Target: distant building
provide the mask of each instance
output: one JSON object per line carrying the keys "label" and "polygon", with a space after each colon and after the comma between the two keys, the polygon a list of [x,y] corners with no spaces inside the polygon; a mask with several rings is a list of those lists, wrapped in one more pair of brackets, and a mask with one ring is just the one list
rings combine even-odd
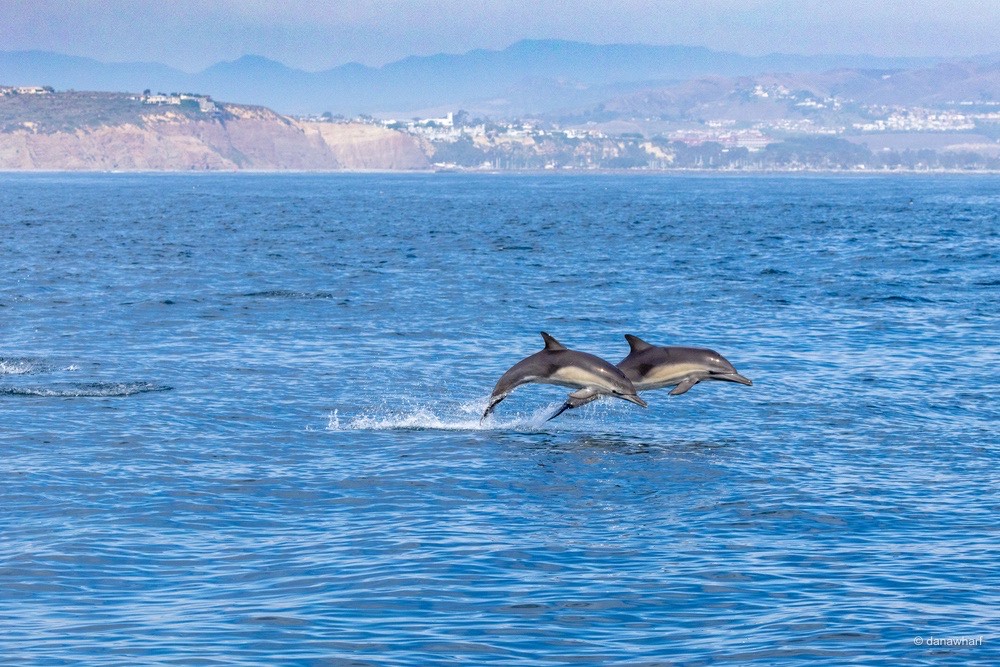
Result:
{"label": "distant building", "polygon": [[42,95],[55,92],[53,88],[49,86],[27,86],[25,87],[0,87],[0,96],[15,95]]}
{"label": "distant building", "polygon": [[155,105],[179,105],[181,101],[179,96],[169,96],[160,94],[158,95],[151,95],[143,96],[141,99],[144,104]]}
{"label": "distant building", "polygon": [[418,125],[430,126],[435,125],[449,128],[454,126],[454,115],[452,112],[448,112],[444,118],[433,118],[423,119],[417,122]]}
{"label": "distant building", "polygon": [[162,94],[152,95],[147,94],[139,98],[143,104],[154,105],[181,105],[182,103],[192,101],[197,102],[199,109],[202,113],[213,113],[219,111],[218,107],[210,97],[206,95],[182,94],[176,94],[166,95]]}

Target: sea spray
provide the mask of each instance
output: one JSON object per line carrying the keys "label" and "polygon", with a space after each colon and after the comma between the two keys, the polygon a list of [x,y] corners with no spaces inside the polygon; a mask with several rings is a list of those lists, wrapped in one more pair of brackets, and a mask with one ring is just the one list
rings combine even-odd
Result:
{"label": "sea spray", "polygon": [[397,410],[385,411],[374,409],[364,411],[351,417],[342,419],[338,409],[327,415],[327,431],[375,431],[408,430],[478,431],[490,431],[503,430],[525,432],[533,432],[558,428],[558,422],[547,422],[548,418],[558,406],[554,404],[548,404],[528,414],[517,413],[501,418],[491,414],[485,421],[481,419],[483,401],[471,401],[458,407],[461,414],[439,414],[427,406],[417,406],[401,411]]}

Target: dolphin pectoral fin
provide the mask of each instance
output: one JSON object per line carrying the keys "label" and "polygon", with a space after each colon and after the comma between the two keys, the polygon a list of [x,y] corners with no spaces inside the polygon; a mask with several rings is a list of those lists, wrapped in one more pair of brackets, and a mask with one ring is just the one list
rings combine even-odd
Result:
{"label": "dolphin pectoral fin", "polygon": [[567,399],[561,407],[549,417],[545,421],[551,420],[563,413],[565,410],[576,408],[591,402],[599,398],[600,394],[596,389],[588,387],[579,390],[570,394]]}
{"label": "dolphin pectoral fin", "polygon": [[586,387],[570,394],[566,400],[564,409],[571,409],[580,407],[596,400],[601,394],[597,389],[590,387]]}
{"label": "dolphin pectoral fin", "polygon": [[569,394],[567,401],[573,408],[582,406],[597,399],[600,395],[599,391],[592,387],[586,387]]}
{"label": "dolphin pectoral fin", "polygon": [[670,396],[677,396],[685,393],[700,381],[696,379],[685,379],[677,385],[674,389],[669,392]]}

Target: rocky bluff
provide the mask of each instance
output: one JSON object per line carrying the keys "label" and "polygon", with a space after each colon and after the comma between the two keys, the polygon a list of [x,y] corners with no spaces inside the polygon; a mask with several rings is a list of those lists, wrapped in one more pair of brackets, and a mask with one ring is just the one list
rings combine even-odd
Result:
{"label": "rocky bluff", "polygon": [[0,170],[155,170],[172,171],[211,170],[414,170],[430,168],[427,158],[414,138],[399,131],[358,123],[302,122],[261,107],[214,102],[209,97],[193,95],[133,95],[117,93],[60,92],[39,88],[0,88]]}

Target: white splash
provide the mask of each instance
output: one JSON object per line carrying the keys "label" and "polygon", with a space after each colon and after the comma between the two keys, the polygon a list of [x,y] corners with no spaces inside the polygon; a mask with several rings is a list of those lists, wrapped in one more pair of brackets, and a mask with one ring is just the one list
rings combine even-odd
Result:
{"label": "white splash", "polygon": [[371,411],[342,419],[337,409],[328,415],[327,431],[334,431],[436,430],[457,431],[491,431],[496,430],[537,431],[545,428],[547,419],[558,406],[548,405],[528,415],[516,415],[511,418],[498,419],[494,414],[481,421],[480,417],[485,405],[485,401],[469,401],[458,406],[458,414],[442,415],[420,405],[404,411]]}
{"label": "white splash", "polygon": [[94,398],[127,397],[137,394],[153,392],[168,391],[172,387],[145,382],[91,382],[89,383],[64,383],[47,386],[0,386],[0,395],[57,398]]}
{"label": "white splash", "polygon": [[33,359],[23,358],[0,358],[0,375],[20,375],[29,374],[38,371],[40,367],[39,363]]}

